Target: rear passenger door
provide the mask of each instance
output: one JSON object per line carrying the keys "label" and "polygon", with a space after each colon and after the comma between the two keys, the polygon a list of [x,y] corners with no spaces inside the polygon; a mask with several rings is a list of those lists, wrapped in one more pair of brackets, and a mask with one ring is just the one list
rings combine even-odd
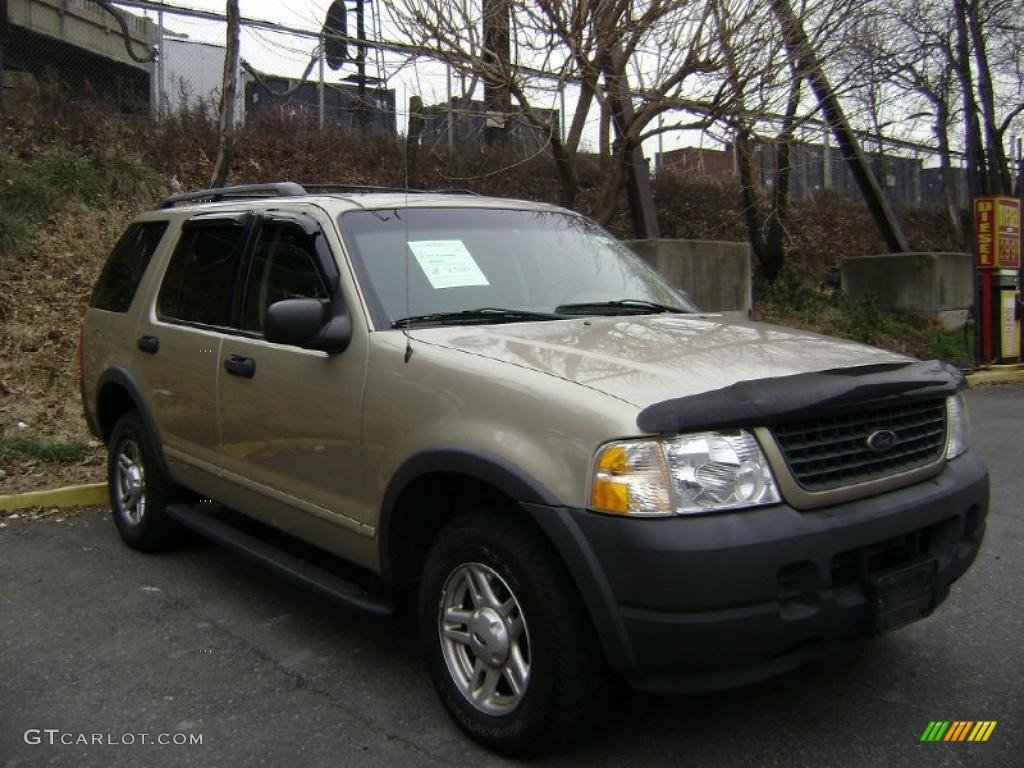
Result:
{"label": "rear passenger door", "polygon": [[249,213],[223,213],[195,215],[183,224],[181,232],[167,266],[153,307],[141,316],[136,332],[135,371],[160,431],[169,468],[176,480],[202,493],[211,494],[217,489],[219,435],[216,398],[219,352],[225,334],[230,333],[240,270],[253,219]]}
{"label": "rear passenger door", "polygon": [[222,441],[219,448],[224,480],[245,495],[231,494],[240,507],[279,527],[304,535],[303,512],[365,533],[358,500],[362,474],[361,443],[361,402],[367,355],[367,339],[349,302],[349,312],[354,324],[352,343],[343,353],[335,354],[270,343],[263,336],[267,307],[279,300],[311,297],[328,303],[341,289],[338,267],[322,228],[314,214],[269,211],[258,217],[255,242],[240,293],[239,334],[224,339],[221,347],[218,395]]}

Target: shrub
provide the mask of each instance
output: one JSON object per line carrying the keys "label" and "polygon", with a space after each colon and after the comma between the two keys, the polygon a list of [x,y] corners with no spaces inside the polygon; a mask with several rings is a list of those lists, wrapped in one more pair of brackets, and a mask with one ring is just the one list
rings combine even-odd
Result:
{"label": "shrub", "polygon": [[78,148],[64,149],[38,156],[32,164],[32,173],[55,190],[78,198],[88,203],[93,203],[101,195],[103,188],[103,178],[95,161],[82,150]]}
{"label": "shrub", "polygon": [[130,150],[118,148],[104,153],[98,160],[103,172],[104,192],[108,197],[117,200],[140,202],[147,202],[161,195],[164,190],[165,183],[160,173],[145,163],[141,156]]}

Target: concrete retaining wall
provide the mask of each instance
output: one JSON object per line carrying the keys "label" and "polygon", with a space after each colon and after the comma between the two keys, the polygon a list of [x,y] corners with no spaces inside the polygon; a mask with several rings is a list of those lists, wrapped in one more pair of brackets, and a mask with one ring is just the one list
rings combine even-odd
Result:
{"label": "concrete retaining wall", "polygon": [[842,290],[851,298],[871,297],[876,300],[880,308],[905,311],[940,322],[946,328],[961,327],[966,321],[973,298],[974,267],[972,254],[939,252],[921,252],[846,258],[841,262]]}
{"label": "concrete retaining wall", "polygon": [[627,245],[647,263],[668,279],[673,285],[686,291],[701,309],[709,311],[749,312],[752,306],[751,273],[751,258],[749,245],[745,243],[714,241],[659,239],[627,241]]}

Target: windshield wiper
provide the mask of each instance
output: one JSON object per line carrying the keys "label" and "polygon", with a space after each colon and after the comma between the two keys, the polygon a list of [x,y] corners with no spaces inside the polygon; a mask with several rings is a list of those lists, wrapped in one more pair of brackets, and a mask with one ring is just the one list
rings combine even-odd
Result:
{"label": "windshield wiper", "polygon": [[[601,302],[587,302],[564,304],[555,308],[555,312],[561,314],[601,314],[603,310],[638,310],[645,314],[666,313],[690,313],[691,310],[640,299],[623,299]],[[627,312],[616,312],[616,314],[627,314]]]}
{"label": "windshield wiper", "polygon": [[402,328],[413,325],[486,323],[511,322],[522,320],[548,320],[565,319],[563,315],[554,313],[537,312],[526,310],[488,307],[448,312],[441,312],[410,316],[393,321],[391,328]]}

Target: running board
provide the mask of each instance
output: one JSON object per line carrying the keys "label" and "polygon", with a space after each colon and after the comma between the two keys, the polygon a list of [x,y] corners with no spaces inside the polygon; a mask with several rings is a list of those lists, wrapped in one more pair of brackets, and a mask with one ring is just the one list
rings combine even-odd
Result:
{"label": "running board", "polygon": [[395,612],[393,604],[384,597],[373,593],[328,571],[281,550],[231,525],[186,505],[176,504],[166,507],[167,516],[199,535],[210,540],[284,576],[292,581],[344,606],[377,616],[392,616]]}

